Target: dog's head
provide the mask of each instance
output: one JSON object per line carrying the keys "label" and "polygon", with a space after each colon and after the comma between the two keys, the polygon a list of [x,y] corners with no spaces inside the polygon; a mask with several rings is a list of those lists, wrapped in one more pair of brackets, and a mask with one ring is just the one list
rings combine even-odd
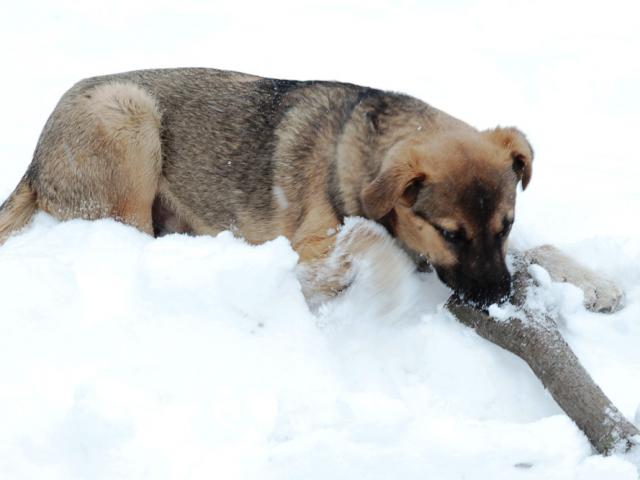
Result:
{"label": "dog's head", "polygon": [[368,217],[383,222],[406,247],[424,257],[434,266],[441,280],[465,299],[483,305],[501,301],[510,293],[511,278],[505,263],[506,243],[513,221],[517,185],[520,181],[524,190],[531,179],[533,152],[523,133],[514,128],[497,128],[482,132],[467,130],[416,136],[399,142],[390,149],[382,162],[380,171],[376,178],[364,187],[361,194],[363,208]]}

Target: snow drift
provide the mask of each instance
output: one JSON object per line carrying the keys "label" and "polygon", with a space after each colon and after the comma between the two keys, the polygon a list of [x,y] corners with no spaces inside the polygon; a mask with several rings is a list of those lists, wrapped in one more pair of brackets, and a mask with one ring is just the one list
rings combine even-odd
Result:
{"label": "snow drift", "polygon": [[[23,235],[13,237],[0,250],[0,287],[3,316],[0,325],[0,424],[0,471],[4,478],[93,479],[106,478],[460,478],[513,478],[525,471],[530,478],[588,478],[595,471],[606,472],[607,478],[635,478],[635,468],[622,459],[593,457],[587,439],[556,406],[523,361],[474,335],[441,308],[449,293],[432,274],[398,276],[394,292],[376,291],[364,258],[353,287],[314,314],[306,306],[296,274],[297,256],[282,237],[261,246],[250,246],[226,232],[214,238],[171,235],[156,240],[111,220],[58,222],[41,213]],[[590,372],[628,417],[632,417],[640,396],[638,349],[640,290],[634,279],[620,275],[628,291],[628,308],[611,316],[588,313],[581,306],[581,292],[563,284],[551,289],[563,320],[563,331]],[[592,243],[592,249],[611,256],[617,245],[602,241]],[[399,262],[408,261],[399,250],[390,252]],[[631,260],[640,271],[640,254]]]}

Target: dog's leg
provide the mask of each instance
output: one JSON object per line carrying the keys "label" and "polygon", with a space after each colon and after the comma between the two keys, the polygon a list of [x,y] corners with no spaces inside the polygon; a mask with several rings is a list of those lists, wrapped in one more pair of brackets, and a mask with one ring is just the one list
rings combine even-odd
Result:
{"label": "dog's leg", "polygon": [[63,99],[47,124],[36,151],[32,173],[39,208],[62,220],[73,218],[93,219],[112,217],[153,235],[152,204],[157,191],[161,168],[160,113],[154,99],[145,91],[134,84],[121,82],[103,84]]}
{"label": "dog's leg", "polygon": [[584,304],[587,309],[594,312],[609,313],[615,312],[623,307],[624,294],[622,289],[611,280],[581,265],[554,246],[544,245],[525,252],[525,257],[529,262],[538,264],[547,270],[553,281],[573,283],[584,292]]}
{"label": "dog's leg", "polygon": [[309,212],[305,220],[296,231],[291,240],[292,246],[299,256],[299,263],[297,271],[304,295],[310,305],[317,305],[335,296],[349,284],[348,275],[349,266],[347,259],[338,254],[335,248],[340,224],[328,205],[317,207]]}
{"label": "dog's leg", "polygon": [[305,297],[312,308],[324,303],[343,291],[353,282],[356,276],[365,275],[367,284],[375,290],[389,294],[400,281],[415,270],[415,266],[384,228],[375,222],[361,218],[348,218],[338,232],[330,235],[310,237],[305,244],[306,252],[315,251],[318,256],[302,259],[298,268],[298,274]]}
{"label": "dog's leg", "polygon": [[[346,253],[336,247],[337,234],[320,237],[308,238],[302,246],[305,255],[300,257],[300,262],[297,268],[297,275],[302,287],[302,292],[309,305],[313,308],[331,299],[348,287],[352,280],[351,269],[351,260]],[[311,253],[316,253],[316,256],[311,256]]]}

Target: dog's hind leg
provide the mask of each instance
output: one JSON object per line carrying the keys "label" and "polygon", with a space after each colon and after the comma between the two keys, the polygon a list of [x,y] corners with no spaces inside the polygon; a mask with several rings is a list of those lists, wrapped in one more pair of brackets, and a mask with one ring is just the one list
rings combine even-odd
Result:
{"label": "dog's hind leg", "polygon": [[37,207],[62,220],[73,218],[93,219],[111,217],[153,235],[152,206],[157,192],[161,169],[160,112],[153,97],[141,87],[129,82],[111,82],[79,90],[73,89],[65,95],[45,126],[34,156],[34,161],[27,174],[37,194]]}

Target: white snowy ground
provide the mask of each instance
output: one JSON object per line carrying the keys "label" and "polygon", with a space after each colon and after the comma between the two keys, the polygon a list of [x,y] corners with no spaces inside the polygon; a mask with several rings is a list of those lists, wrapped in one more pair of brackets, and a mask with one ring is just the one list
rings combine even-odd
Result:
{"label": "white snowy ground", "polygon": [[[495,479],[632,480],[638,470],[623,458],[594,456],[585,437],[557,406],[523,362],[473,334],[441,310],[448,293],[432,276],[405,275],[392,292],[376,291],[366,273],[345,295],[313,315],[305,305],[295,273],[296,256],[284,238],[254,248],[224,232],[214,239],[173,235],[156,240],[113,221],[59,223],[40,214],[29,228],[0,247],[0,479]],[[631,421],[640,402],[640,246],[637,129],[640,106],[640,18],[634,2],[437,2],[234,2],[230,6],[208,2],[67,2],[10,2],[0,17],[3,73],[0,77],[0,198],[8,195],[26,168],[41,127],[60,94],[77,79],[96,74],[145,67],[198,65],[234,69],[284,78],[331,78],[409,92],[482,128],[515,123],[528,134],[537,152],[531,188],[520,196],[513,244],[523,248],[551,241],[591,267],[618,280],[627,293],[627,308],[611,316],[586,313],[574,288],[557,285],[550,289],[561,312],[561,330],[593,377]]]}

